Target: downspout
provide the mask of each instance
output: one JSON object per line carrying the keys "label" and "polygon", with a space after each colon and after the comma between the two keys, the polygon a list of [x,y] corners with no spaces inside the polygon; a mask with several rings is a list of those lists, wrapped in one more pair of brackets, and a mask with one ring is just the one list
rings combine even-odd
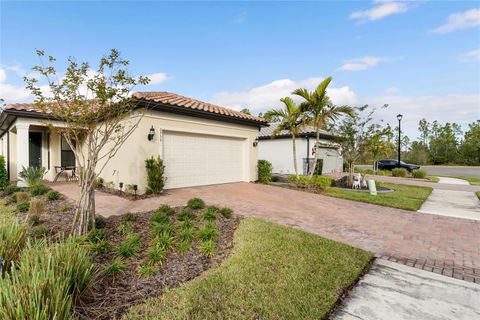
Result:
{"label": "downspout", "polygon": [[309,164],[310,166],[309,156],[310,148],[309,139],[308,135],[306,136],[307,142],[307,150],[306,154],[307,158],[306,157],[307,163],[307,175],[309,175],[310,168]]}

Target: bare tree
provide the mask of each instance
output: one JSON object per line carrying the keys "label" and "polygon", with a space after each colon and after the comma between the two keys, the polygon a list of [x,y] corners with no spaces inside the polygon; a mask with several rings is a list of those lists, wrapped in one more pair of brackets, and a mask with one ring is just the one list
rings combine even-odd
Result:
{"label": "bare tree", "polygon": [[69,58],[65,74],[60,77],[54,65],[56,59],[50,55],[46,64],[44,51],[36,50],[41,64],[32,68],[48,82],[48,92],[44,92],[39,85],[39,81],[35,78],[25,78],[28,88],[35,97],[35,104],[47,117],[47,125],[53,127],[57,120],[61,123],[54,127],[65,139],[73,151],[79,168],[80,186],[80,197],[77,204],[77,209],[72,227],[72,233],[79,235],[87,233],[90,226],[94,227],[95,209],[94,183],[110,159],[114,157],[123,144],[137,127],[145,111],[138,109],[136,102],[130,97],[134,86],[138,84],[147,84],[150,80],[144,76],[132,77],[126,70],[129,62],[121,57],[119,51],[112,49],[110,53],[102,58],[96,71],[92,71],[88,63],[77,63],[74,58]]}

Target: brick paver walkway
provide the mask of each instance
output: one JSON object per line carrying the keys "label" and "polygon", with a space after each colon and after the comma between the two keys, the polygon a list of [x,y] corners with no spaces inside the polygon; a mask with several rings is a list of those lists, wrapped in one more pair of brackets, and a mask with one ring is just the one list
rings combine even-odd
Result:
{"label": "brick paver walkway", "polygon": [[[152,210],[164,202],[174,206],[184,205],[191,197],[200,197],[208,203],[233,208],[236,213],[248,216],[259,216],[275,222],[295,227],[374,252],[379,256],[399,257],[413,261],[432,261],[462,268],[480,270],[480,221],[453,218],[413,212],[335,198],[277,187],[250,183],[233,183],[229,184],[170,190],[165,196],[134,201],[129,201],[122,198],[98,192],[96,197],[97,211],[103,215],[122,214],[128,211],[137,212]],[[74,184],[53,184],[52,187],[74,199],[78,196],[78,187]]]}

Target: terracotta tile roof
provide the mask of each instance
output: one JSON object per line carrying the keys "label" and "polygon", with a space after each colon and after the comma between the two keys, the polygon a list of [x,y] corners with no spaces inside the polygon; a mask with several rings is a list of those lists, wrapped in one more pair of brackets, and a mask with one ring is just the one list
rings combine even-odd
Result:
{"label": "terracotta tile roof", "polygon": [[262,118],[256,116],[250,115],[234,110],[209,103],[204,102],[194,99],[182,96],[177,94],[166,92],[138,92],[133,94],[134,97],[148,101],[151,101],[173,106],[182,107],[194,110],[198,110],[213,113],[227,116],[231,117],[259,122],[266,124],[266,121]]}
{"label": "terracotta tile roof", "polygon": [[7,110],[28,111],[39,112],[41,111],[32,103],[15,103],[13,104],[6,104],[5,107],[6,111]]}

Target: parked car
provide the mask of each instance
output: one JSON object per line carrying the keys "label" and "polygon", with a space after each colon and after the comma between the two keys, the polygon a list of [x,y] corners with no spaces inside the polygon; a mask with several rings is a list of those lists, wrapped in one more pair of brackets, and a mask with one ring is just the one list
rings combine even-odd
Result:
{"label": "parked car", "polygon": [[406,169],[408,172],[412,172],[413,170],[420,169],[420,166],[413,164],[408,164],[402,161],[400,161],[400,165],[398,165],[398,160],[380,160],[376,163],[378,164],[378,169],[381,170],[391,170],[398,167]]}

